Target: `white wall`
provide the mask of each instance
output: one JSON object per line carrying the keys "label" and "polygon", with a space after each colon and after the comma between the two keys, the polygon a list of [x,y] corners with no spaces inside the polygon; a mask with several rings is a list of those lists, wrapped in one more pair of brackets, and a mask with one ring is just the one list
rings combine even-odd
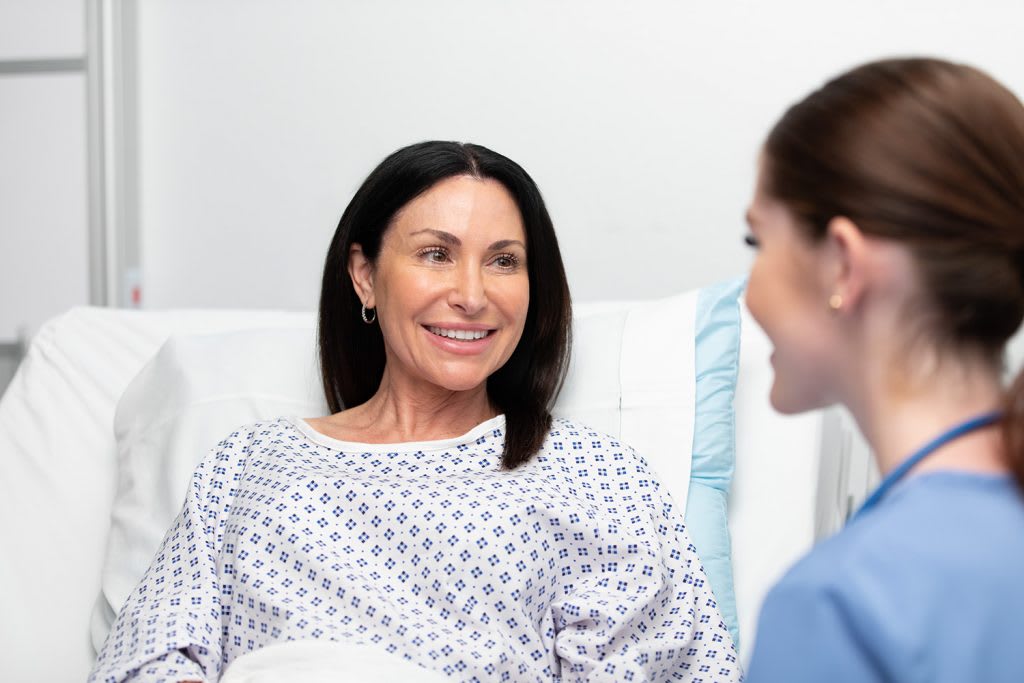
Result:
{"label": "white wall", "polygon": [[[362,178],[384,155],[403,144],[431,137],[479,141],[519,160],[537,179],[550,202],[577,300],[663,295],[745,271],[749,258],[740,241],[757,148],[770,125],[788,105],[828,76],[859,62],[886,55],[924,53],[970,61],[1024,94],[1024,4],[1016,0],[919,0],[830,3],[796,0],[703,3],[521,0],[515,3],[301,0],[109,0],[136,8],[137,20],[127,26],[138,52],[136,90],[129,106],[137,116],[138,137],[128,141],[138,158],[137,195],[126,198],[138,213],[145,307],[209,306],[309,308],[315,304],[324,251],[341,211]],[[0,79],[0,343],[74,304],[88,301],[84,75],[44,74]],[[0,60],[78,57],[84,53],[84,0],[0,0]],[[1024,356],[1024,340],[1017,342],[1016,358]]]}
{"label": "white wall", "polygon": [[9,75],[0,77],[0,263],[0,341],[12,341],[23,328],[35,328],[48,317],[89,301],[87,173],[86,157],[85,74],[43,74]]}
{"label": "white wall", "polygon": [[86,131],[86,78],[83,68],[47,72],[46,60],[82,60],[85,50],[85,0],[0,0],[0,357],[0,392],[15,359],[10,353],[17,336],[72,306],[89,302]]}
{"label": "white wall", "polygon": [[925,53],[970,61],[1024,94],[1024,2],[925,0],[824,3],[808,0],[721,3],[521,0],[514,3],[308,0],[301,2],[237,0],[151,0],[139,5],[139,100],[143,293],[145,306],[264,306],[309,308],[315,305],[322,258],[338,217],[359,182],[385,154],[406,143],[431,138],[470,140],[495,148],[522,163],[545,191],[562,244],[573,290],[579,300],[644,297],[669,293],[742,272],[749,259],[740,242],[759,141],[786,106],[832,74],[862,61],[883,56]]}
{"label": "white wall", "polygon": [[84,52],[85,0],[0,0],[0,60],[15,59],[34,59],[60,57],[81,57]]}

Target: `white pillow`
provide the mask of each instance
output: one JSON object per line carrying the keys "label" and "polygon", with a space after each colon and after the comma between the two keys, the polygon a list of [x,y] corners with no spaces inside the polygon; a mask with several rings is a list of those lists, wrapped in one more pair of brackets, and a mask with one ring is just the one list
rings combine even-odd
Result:
{"label": "white pillow", "polygon": [[[117,612],[149,565],[164,534],[179,511],[192,469],[223,436],[239,425],[283,415],[313,416],[327,414],[316,366],[313,316],[305,327],[172,337],[130,385],[118,405],[115,424],[120,472],[100,597],[92,622],[93,645],[99,650]],[[694,323],[699,289],[657,301],[579,306],[574,321],[573,362],[554,411],[628,442],[653,465],[681,509],[685,509],[690,473],[694,407]]]}
{"label": "white pillow", "polygon": [[650,463],[681,509],[685,509],[688,495],[694,426],[695,388],[695,318],[700,289],[661,299],[643,302],[581,306],[574,317],[573,358],[565,384],[553,410],[554,414],[570,418],[616,437],[631,446]]}
{"label": "white pillow", "polygon": [[297,314],[285,312],[220,310],[151,312],[79,306],[48,321],[36,335],[13,380],[0,399],[0,610],[0,642],[4,643],[0,679],[20,681],[84,681],[95,657],[89,635],[90,612],[96,601],[117,477],[116,446],[112,428],[116,405],[128,385],[171,332],[221,331],[243,327],[280,326],[295,320]]}
{"label": "white pillow", "polygon": [[326,415],[327,409],[319,383],[315,346],[315,325],[311,314],[300,327],[236,331],[228,333],[172,336],[130,384],[118,404],[114,422],[118,462],[118,481],[99,596],[91,624],[93,646],[99,651],[116,614],[150,564],[160,542],[181,507],[191,473],[207,451],[236,426],[280,415]]}

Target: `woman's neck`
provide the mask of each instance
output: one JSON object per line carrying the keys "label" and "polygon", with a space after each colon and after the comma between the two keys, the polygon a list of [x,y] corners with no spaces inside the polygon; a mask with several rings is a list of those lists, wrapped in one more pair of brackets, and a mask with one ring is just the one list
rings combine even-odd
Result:
{"label": "woman's neck", "polygon": [[481,423],[497,415],[499,411],[492,406],[486,391],[486,383],[467,391],[453,391],[432,385],[402,382],[395,379],[385,370],[379,389],[367,402],[318,421],[317,428],[336,438],[367,443],[397,443],[445,439],[465,434]]}
{"label": "woman's neck", "polygon": [[[868,376],[858,396],[846,402],[873,451],[883,476],[932,439],[954,426],[981,414],[999,409],[1003,396],[997,373],[988,364],[947,361],[930,363],[927,368],[888,364],[888,369]],[[1006,472],[1001,435],[998,424],[966,434],[941,447],[913,469],[912,473],[943,470],[989,473]]]}

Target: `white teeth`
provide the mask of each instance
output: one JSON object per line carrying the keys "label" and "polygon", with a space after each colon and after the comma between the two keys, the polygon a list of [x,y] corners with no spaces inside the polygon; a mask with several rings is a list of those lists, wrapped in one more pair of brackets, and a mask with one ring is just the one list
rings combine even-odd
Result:
{"label": "white teeth", "polygon": [[490,332],[487,330],[455,330],[442,328],[438,327],[430,326],[429,331],[436,335],[459,340],[477,340],[486,337]]}

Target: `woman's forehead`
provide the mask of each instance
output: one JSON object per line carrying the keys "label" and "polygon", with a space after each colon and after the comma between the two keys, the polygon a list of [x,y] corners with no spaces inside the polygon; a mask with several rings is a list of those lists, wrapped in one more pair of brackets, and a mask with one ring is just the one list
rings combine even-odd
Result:
{"label": "woman's forehead", "polygon": [[498,181],[467,176],[458,176],[441,181],[406,204],[395,216],[387,232],[393,232],[401,239],[420,237],[446,238],[450,241],[466,242],[473,240],[491,241],[502,240],[517,240],[525,242],[526,232],[518,206],[509,191]]}

